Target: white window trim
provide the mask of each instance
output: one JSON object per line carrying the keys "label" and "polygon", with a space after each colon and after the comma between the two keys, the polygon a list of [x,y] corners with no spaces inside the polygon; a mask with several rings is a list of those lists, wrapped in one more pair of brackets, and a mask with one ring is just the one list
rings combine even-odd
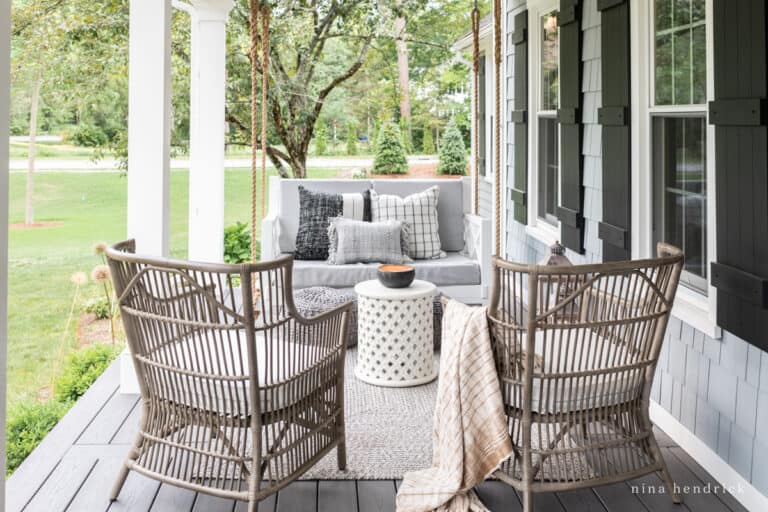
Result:
{"label": "white window trim", "polygon": [[[706,106],[680,106],[657,109],[653,107],[653,18],[652,14],[653,2],[631,2],[631,47],[632,101],[631,112],[632,148],[642,148],[632,152],[632,257],[637,259],[655,255],[652,232],[653,214],[653,178],[651,153],[652,143],[650,116],[654,111],[673,112],[707,112]],[[679,286],[672,314],[712,338],[721,338],[722,332],[716,321],[717,294],[710,281],[707,296],[685,286]],[[715,129],[707,122],[707,267],[716,259]],[[713,63],[712,0],[706,0],[707,100],[711,101],[714,95]]]}
{"label": "white window trim", "polygon": [[[560,222],[552,224],[538,217],[538,176],[539,154],[538,148],[539,130],[538,122],[540,94],[541,72],[540,60],[541,56],[541,16],[551,11],[559,9],[559,2],[555,0],[529,0],[528,5],[529,18],[528,22],[529,32],[528,42],[529,46],[529,84],[528,91],[529,119],[528,128],[529,132],[528,143],[528,224],[526,228],[526,233],[534,238],[547,245],[551,245],[560,239]],[[558,170],[558,190],[560,190],[561,174]],[[560,146],[558,146],[558,164],[560,161]]]}
{"label": "white window trim", "polygon": [[494,141],[495,135],[495,129],[493,121],[495,114],[495,66],[493,48],[493,33],[491,29],[491,34],[480,42],[480,56],[485,55],[486,60],[485,75],[485,131],[486,135],[485,140],[485,146],[486,164],[485,175],[479,177],[488,184],[494,184],[495,170],[495,162],[493,158],[495,153]]}

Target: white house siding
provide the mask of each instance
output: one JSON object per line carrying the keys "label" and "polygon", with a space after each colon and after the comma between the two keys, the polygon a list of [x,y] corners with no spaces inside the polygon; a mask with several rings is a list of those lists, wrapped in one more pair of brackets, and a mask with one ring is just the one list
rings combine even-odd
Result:
{"label": "white house siding", "polygon": [[490,219],[493,219],[492,207],[493,203],[493,187],[492,182],[486,181],[482,176],[479,181],[479,186],[478,191],[479,191],[478,214],[482,217]]}
{"label": "white house siding", "polygon": [[[652,390],[652,398],[764,495],[768,495],[768,394],[768,354],[726,331],[721,339],[712,339],[674,316],[670,322]],[[582,19],[583,39],[583,105],[584,141],[583,145],[585,201],[585,255],[578,255],[569,250],[567,255],[575,263],[602,261],[602,242],[598,239],[597,226],[602,217],[602,150],[601,129],[597,122],[597,112],[601,104],[600,15],[596,7],[597,0],[585,0]],[[513,219],[509,192],[503,195],[506,205],[506,258],[520,262],[537,262],[545,256],[547,249],[541,241],[527,234],[525,227]],[[527,6],[525,0],[508,0],[506,7],[507,24],[506,45],[505,109],[508,114],[513,108],[513,72],[514,46],[510,42],[514,15]],[[514,164],[513,123],[506,122],[506,171],[508,188],[513,184]],[[482,194],[487,206],[481,205],[481,211],[491,211],[491,195]]]}

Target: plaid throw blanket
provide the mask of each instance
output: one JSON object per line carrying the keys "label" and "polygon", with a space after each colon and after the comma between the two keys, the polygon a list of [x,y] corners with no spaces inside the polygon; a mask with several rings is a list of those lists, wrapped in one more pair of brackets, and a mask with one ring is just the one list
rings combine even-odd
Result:
{"label": "plaid throw blanket", "polygon": [[472,491],[473,487],[481,482],[513,453],[492,352],[485,308],[471,307],[451,300],[444,311],[440,371],[434,420],[433,455],[433,468],[406,474],[397,496],[397,512],[471,512],[487,510]]}

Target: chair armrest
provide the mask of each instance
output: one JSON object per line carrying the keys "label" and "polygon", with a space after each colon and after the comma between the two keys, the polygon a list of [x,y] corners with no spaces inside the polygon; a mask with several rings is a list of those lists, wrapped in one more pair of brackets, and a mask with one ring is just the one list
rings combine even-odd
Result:
{"label": "chair armrest", "polygon": [[277,215],[269,215],[262,220],[261,229],[261,261],[265,261],[272,260],[280,256],[281,253],[279,243],[279,221]]}
{"label": "chair armrest", "polygon": [[492,243],[491,220],[474,214],[465,214],[465,251],[468,256],[478,261],[481,269],[481,279],[482,297],[487,298],[491,280]]}

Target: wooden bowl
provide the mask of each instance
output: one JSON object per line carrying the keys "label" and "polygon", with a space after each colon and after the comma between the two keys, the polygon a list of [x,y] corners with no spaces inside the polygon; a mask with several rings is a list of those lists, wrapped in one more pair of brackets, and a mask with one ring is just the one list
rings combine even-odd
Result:
{"label": "wooden bowl", "polygon": [[413,282],[415,278],[415,268],[409,265],[397,264],[386,264],[379,267],[377,271],[378,278],[382,285],[389,288],[405,288],[410,286]]}

